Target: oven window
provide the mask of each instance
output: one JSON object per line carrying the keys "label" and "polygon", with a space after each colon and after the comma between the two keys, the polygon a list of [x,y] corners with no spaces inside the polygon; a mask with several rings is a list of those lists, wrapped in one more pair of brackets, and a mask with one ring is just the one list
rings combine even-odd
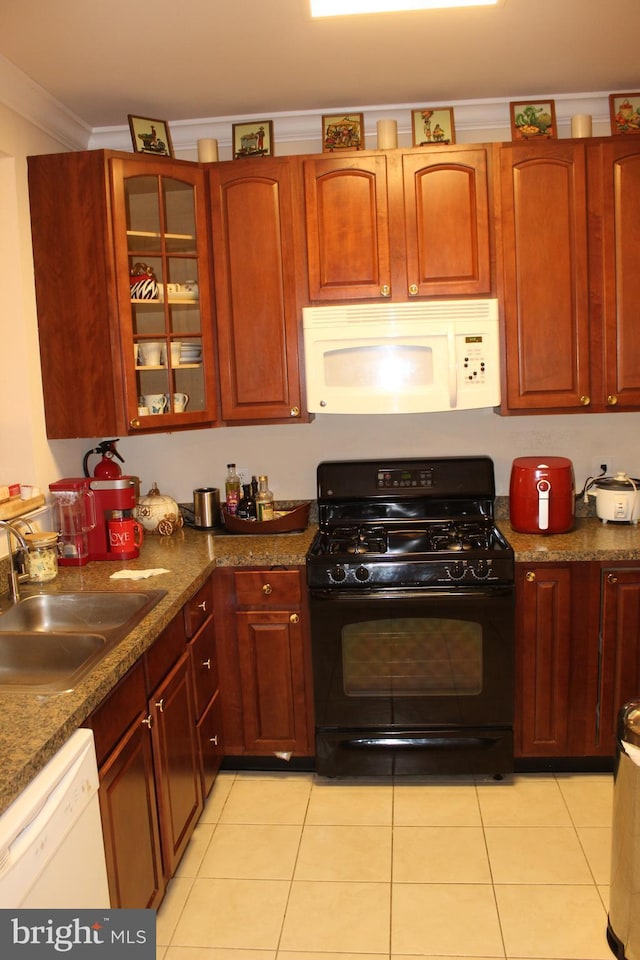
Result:
{"label": "oven window", "polygon": [[401,344],[367,345],[328,350],[324,354],[324,378],[326,386],[335,387],[375,387],[380,390],[395,391],[400,387],[409,388],[421,388],[434,386],[433,353],[431,348],[408,343]]}
{"label": "oven window", "polygon": [[342,632],[343,678],[345,695],[352,696],[475,696],[481,693],[482,686],[482,627],[480,623],[465,620],[430,618],[397,618],[385,620],[362,621],[344,626]]}

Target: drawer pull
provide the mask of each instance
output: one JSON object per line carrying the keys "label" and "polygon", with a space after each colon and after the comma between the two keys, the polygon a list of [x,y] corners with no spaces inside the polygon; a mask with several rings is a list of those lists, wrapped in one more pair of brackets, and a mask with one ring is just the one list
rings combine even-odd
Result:
{"label": "drawer pull", "polygon": [[618,582],[618,578],[615,574],[611,573],[609,573],[607,577],[607,579],[608,583],[612,584],[616,584]]}
{"label": "drawer pull", "polygon": [[147,726],[150,730],[153,724],[153,719],[151,715],[149,715],[141,721],[142,724]]}
{"label": "drawer pull", "polygon": [[273,589],[270,583],[265,583],[262,587],[262,592],[266,595],[270,595],[273,591]]}
{"label": "drawer pull", "polygon": [[208,660],[202,661],[202,666],[209,670],[211,669],[211,658],[206,659]]}
{"label": "drawer pull", "polygon": [[536,573],[533,571],[527,571],[525,575],[525,578],[527,582],[534,582],[536,579]]}
{"label": "drawer pull", "polygon": [[219,745],[218,744],[218,736],[216,735],[210,738],[209,737],[209,742],[215,746]]}
{"label": "drawer pull", "polygon": [[299,623],[300,619],[299,615],[296,613],[292,613],[289,618],[290,622],[290,623],[295,624]]}
{"label": "drawer pull", "polygon": [[163,713],[164,709],[164,698],[161,699],[155,703],[156,708],[158,709],[160,713]]}
{"label": "drawer pull", "polygon": [[207,602],[208,601],[204,600],[199,604],[197,605],[199,609],[206,613],[207,609]]}

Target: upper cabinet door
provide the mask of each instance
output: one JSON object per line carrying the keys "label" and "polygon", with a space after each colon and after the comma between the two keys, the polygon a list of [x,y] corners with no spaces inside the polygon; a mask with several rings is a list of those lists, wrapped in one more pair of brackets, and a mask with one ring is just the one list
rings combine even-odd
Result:
{"label": "upper cabinet door", "polygon": [[603,298],[604,316],[604,400],[606,408],[637,408],[640,404],[640,300],[637,281],[638,255],[640,248],[640,145],[636,145],[633,138],[622,137],[601,145],[603,274],[604,282]]}
{"label": "upper cabinet door", "polygon": [[139,163],[112,159],[111,168],[114,203],[114,231],[126,401],[130,427],[146,429],[150,427],[198,424],[216,419],[212,303],[207,240],[204,174],[198,167],[162,166],[156,161],[154,167],[144,172]]}
{"label": "upper cabinet door", "polygon": [[298,352],[299,330],[297,292],[296,240],[298,229],[293,199],[293,167],[288,158],[258,158],[219,164],[210,168],[211,202],[222,415],[223,421],[301,421],[302,417],[301,391]]}
{"label": "upper cabinet door", "polygon": [[503,395],[506,409],[516,411],[589,407],[591,403],[587,269],[586,165],[584,144],[555,142],[506,145],[501,150],[504,276],[504,302],[507,388]]}
{"label": "upper cabinet door", "polygon": [[[457,150],[409,153],[402,156],[405,213],[407,296],[462,295],[486,294],[491,292],[491,263],[488,194],[487,149],[461,149]],[[397,296],[402,291],[394,290]]]}
{"label": "upper cabinet door", "polygon": [[305,159],[303,164],[305,190],[309,295],[311,301],[331,301],[347,299],[378,299],[391,296],[391,286],[386,157],[380,154],[354,157],[322,157]]}

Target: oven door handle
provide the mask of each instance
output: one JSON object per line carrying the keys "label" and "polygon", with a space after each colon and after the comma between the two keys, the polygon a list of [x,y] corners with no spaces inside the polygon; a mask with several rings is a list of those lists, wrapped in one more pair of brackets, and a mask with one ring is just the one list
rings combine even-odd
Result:
{"label": "oven door handle", "polygon": [[387,601],[420,600],[426,602],[441,599],[452,599],[480,601],[493,600],[497,598],[514,596],[514,585],[503,584],[498,586],[476,586],[472,588],[415,589],[405,588],[394,590],[388,590],[383,588],[374,590],[353,590],[309,589],[309,598],[329,602],[338,602],[342,603],[367,601],[373,603],[380,601]]}

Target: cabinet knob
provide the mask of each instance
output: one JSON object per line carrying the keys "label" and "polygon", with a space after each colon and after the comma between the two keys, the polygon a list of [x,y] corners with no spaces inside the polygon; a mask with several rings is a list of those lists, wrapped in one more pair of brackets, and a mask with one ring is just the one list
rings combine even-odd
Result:
{"label": "cabinet knob", "polygon": [[525,574],[525,580],[528,582],[534,582],[536,579],[536,573],[533,571],[527,571]]}
{"label": "cabinet knob", "polygon": [[579,399],[580,404],[584,406],[586,406],[590,405],[590,396],[588,395],[581,395]]}
{"label": "cabinet knob", "polygon": [[211,658],[206,659],[208,660],[202,661],[202,666],[208,670],[212,669],[211,668]]}
{"label": "cabinet knob", "polygon": [[218,736],[216,735],[210,738],[209,737],[209,742],[215,746],[219,745],[218,744]]}
{"label": "cabinet knob", "polygon": [[271,594],[273,589],[270,583],[265,583],[262,587],[262,591],[264,595],[269,595]]}
{"label": "cabinet knob", "polygon": [[383,297],[390,297],[391,291],[391,287],[387,284],[385,284],[381,286],[380,291],[380,295]]}
{"label": "cabinet knob", "polygon": [[199,609],[206,613],[207,609],[207,601],[205,600],[203,601],[197,605]]}
{"label": "cabinet knob", "polygon": [[613,406],[617,405],[618,401],[618,399],[616,395],[609,394],[607,397],[607,405],[612,406]]}
{"label": "cabinet knob", "polygon": [[290,411],[290,415],[293,419],[294,418],[300,417],[300,408],[297,406],[293,406]]}
{"label": "cabinet knob", "polygon": [[150,730],[153,724],[153,719],[151,715],[146,716],[141,722],[142,724],[147,726]]}
{"label": "cabinet knob", "polygon": [[296,613],[292,613],[289,618],[290,622],[290,623],[295,624],[299,623],[300,619],[299,615]]}
{"label": "cabinet knob", "polygon": [[409,289],[408,291],[410,296],[417,296],[419,291],[419,288],[417,284],[413,283],[414,284],[410,284]]}
{"label": "cabinet knob", "polygon": [[607,577],[607,582],[611,584],[615,584],[618,582],[618,578],[615,574],[611,573],[609,573]]}
{"label": "cabinet knob", "polygon": [[129,425],[132,429],[136,429],[141,427],[141,421],[137,418],[133,418],[129,421]]}
{"label": "cabinet knob", "polygon": [[155,703],[155,707],[159,710],[160,713],[163,713],[164,709],[164,698],[161,698],[160,700]]}

